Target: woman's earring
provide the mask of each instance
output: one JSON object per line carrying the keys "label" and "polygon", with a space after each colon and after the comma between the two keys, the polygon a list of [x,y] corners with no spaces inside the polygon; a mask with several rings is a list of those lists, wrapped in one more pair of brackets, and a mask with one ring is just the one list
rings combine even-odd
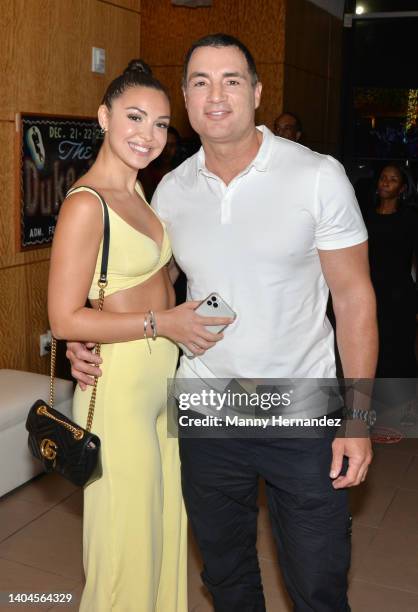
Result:
{"label": "woman's earring", "polygon": [[102,127],[101,126],[101,130],[100,131],[103,136],[107,131],[107,129]]}

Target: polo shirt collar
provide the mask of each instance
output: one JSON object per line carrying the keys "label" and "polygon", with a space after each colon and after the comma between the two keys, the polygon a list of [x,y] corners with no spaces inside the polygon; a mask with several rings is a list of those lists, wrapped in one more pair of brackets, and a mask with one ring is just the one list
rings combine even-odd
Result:
{"label": "polo shirt collar", "polygon": [[197,154],[197,174],[201,173],[202,172],[208,172],[205,165],[205,156],[204,151],[202,146],[201,146]]}
{"label": "polo shirt collar", "polygon": [[268,163],[270,159],[271,151],[271,147],[274,136],[272,132],[264,125],[261,125],[256,128],[261,131],[263,135],[263,139],[259,150],[256,156],[250,165],[254,166],[256,170],[262,172],[268,170]]}
{"label": "polo shirt collar", "polygon": [[[271,151],[271,145],[275,135],[264,125],[256,126],[263,134],[263,140],[256,156],[249,165],[247,169],[254,167],[257,171],[262,172],[267,170]],[[206,167],[205,162],[205,156],[203,147],[200,148],[197,154],[197,174],[203,173],[208,174],[209,172]]]}

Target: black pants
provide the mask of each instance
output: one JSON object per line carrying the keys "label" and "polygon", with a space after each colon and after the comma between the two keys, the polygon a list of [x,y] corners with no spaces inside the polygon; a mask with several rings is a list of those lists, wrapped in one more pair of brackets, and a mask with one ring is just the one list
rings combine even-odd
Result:
{"label": "black pants", "polygon": [[190,522],[204,560],[203,581],[212,595],[216,612],[265,612],[265,604],[256,550],[258,481],[260,476],[265,479],[270,517],[277,546],[282,573],[296,612],[348,612],[347,591],[347,575],[350,559],[350,518],[348,510],[347,491],[333,489],[328,475],[331,463],[331,435],[318,439],[235,439],[179,438],[183,494]]}

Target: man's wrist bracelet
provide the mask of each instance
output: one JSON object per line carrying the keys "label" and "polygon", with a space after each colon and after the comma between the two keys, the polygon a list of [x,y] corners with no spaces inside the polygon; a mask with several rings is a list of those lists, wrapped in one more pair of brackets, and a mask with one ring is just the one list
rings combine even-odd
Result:
{"label": "man's wrist bracelet", "polygon": [[375,424],[377,417],[375,410],[365,410],[357,408],[346,408],[345,413],[347,419],[354,420],[358,420],[363,422],[370,428]]}

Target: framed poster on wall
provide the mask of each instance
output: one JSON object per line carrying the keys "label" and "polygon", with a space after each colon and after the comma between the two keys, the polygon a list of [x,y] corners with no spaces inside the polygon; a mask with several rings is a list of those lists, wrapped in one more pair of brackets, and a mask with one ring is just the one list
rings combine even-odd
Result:
{"label": "framed poster on wall", "polygon": [[18,251],[49,246],[52,241],[58,213],[67,191],[76,180],[89,169],[96,157],[103,139],[97,119],[86,117],[62,116],[25,113],[18,113],[16,117],[18,171],[17,176],[18,211],[16,224],[17,246]]}

